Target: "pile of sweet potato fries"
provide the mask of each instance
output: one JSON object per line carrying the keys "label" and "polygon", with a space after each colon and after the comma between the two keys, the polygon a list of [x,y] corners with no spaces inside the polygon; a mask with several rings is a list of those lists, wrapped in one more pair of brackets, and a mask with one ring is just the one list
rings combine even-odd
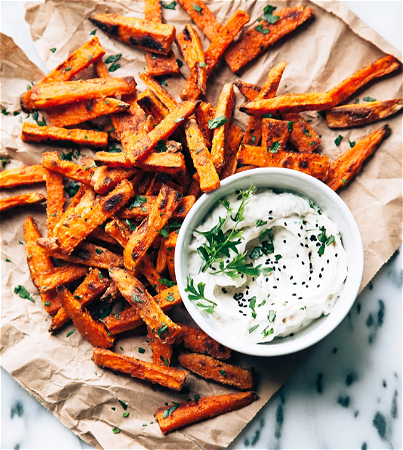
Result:
{"label": "pile of sweet potato fries", "polygon": [[[55,333],[72,320],[77,331],[94,346],[93,358],[97,365],[176,390],[181,390],[190,371],[204,378],[235,387],[246,392],[201,398],[189,402],[158,408],[155,413],[163,433],[246,406],[257,398],[253,390],[253,370],[240,368],[222,361],[230,358],[231,352],[198,329],[173,322],[166,312],[181,301],[175,278],[174,255],[180,225],[200,194],[220,188],[220,181],[238,172],[258,167],[282,167],[301,171],[323,181],[335,191],[347,185],[361,169],[363,163],[390,133],[390,127],[386,124],[354,145],[334,161],[315,152],[321,144],[320,136],[299,113],[310,110],[324,111],[329,128],[351,127],[375,122],[399,111],[403,106],[403,100],[370,101],[365,104],[343,104],[359,89],[371,80],[396,70],[401,64],[390,54],[365,67],[326,92],[275,95],[287,65],[284,60],[270,70],[263,86],[238,81],[224,85],[216,106],[198,99],[208,91],[208,79],[221,59],[235,73],[314,15],[314,9],[301,5],[276,12],[274,7],[266,6],[260,23],[234,40],[249,21],[248,13],[238,10],[223,26],[201,0],[178,0],[198,28],[212,43],[204,50],[197,29],[189,23],[177,36],[174,26],[162,23],[160,0],[145,0],[145,20],[109,14],[95,14],[88,19],[109,36],[146,51],[147,69],[139,76],[148,89],[137,93],[135,77],[111,77],[103,59],[105,51],[95,35],[41,81],[21,96],[21,107],[26,113],[41,110],[47,118],[39,124],[23,123],[21,137],[24,142],[43,142],[97,148],[94,158],[84,157],[79,165],[56,152],[43,154],[41,163],[0,172],[0,188],[7,188],[45,182],[47,190],[47,237],[42,237],[33,219],[28,216],[23,227],[29,268],[34,285],[38,288],[46,312],[53,316],[49,332]],[[143,326],[147,326],[149,342],[153,352],[153,363],[112,352],[119,334]],[[155,76],[179,73],[178,60],[171,49],[175,41],[191,72],[180,94],[182,102],[177,102],[159,83]],[[98,319],[86,309],[96,298],[109,303],[122,296],[126,305],[123,311]],[[39,193],[30,193],[0,200],[0,211],[46,199]],[[247,100],[239,109],[250,116],[245,132],[232,121],[235,99],[235,85]],[[65,210],[64,188],[65,179],[71,180],[78,189]],[[90,65],[95,66],[97,78],[79,79],[80,73]],[[102,132],[89,122],[100,117],[110,121]],[[185,369],[171,367],[174,348],[181,348],[176,361]],[[64,287],[79,280],[83,281],[72,291]]]}

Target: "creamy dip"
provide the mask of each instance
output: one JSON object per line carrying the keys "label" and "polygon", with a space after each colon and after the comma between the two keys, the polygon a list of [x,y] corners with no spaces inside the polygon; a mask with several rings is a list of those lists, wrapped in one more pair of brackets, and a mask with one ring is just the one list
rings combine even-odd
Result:
{"label": "creamy dip", "polygon": [[[193,233],[193,239],[190,246],[188,293],[197,292],[196,296],[189,294],[189,299],[195,302],[214,328],[240,341],[250,343],[268,342],[277,337],[285,337],[305,327],[315,319],[330,313],[344,286],[347,274],[347,256],[342,244],[339,230],[329,217],[310,201],[292,193],[277,193],[267,189],[258,189],[245,201],[239,191],[222,199],[207,216],[204,221]],[[242,236],[230,240],[238,244],[229,249],[229,257],[222,254],[215,255],[214,262],[206,269],[206,252],[199,248],[204,244],[209,249],[213,248],[206,237],[198,232],[207,232],[218,224],[221,217],[223,223],[221,227],[225,239],[235,227],[242,232]],[[237,254],[233,249],[237,250],[239,255],[247,255],[235,266],[246,272],[254,268],[254,276],[232,270],[233,261]],[[242,219],[236,226],[237,212],[242,202],[246,204]],[[219,230],[210,234],[210,239],[219,238]]]}

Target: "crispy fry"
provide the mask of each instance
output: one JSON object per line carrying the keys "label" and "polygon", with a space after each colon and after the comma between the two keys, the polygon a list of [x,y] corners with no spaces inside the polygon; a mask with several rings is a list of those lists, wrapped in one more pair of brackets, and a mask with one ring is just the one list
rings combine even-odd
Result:
{"label": "crispy fry", "polygon": [[21,206],[28,204],[33,204],[41,202],[47,199],[42,194],[36,193],[32,193],[28,194],[23,194],[6,198],[0,199],[0,212],[2,212],[16,207]]}
{"label": "crispy fry", "polygon": [[240,173],[245,171],[255,169],[259,167],[255,165],[246,165],[241,167],[240,167],[236,169],[235,173]]}
{"label": "crispy fry", "polygon": [[42,154],[42,166],[47,169],[60,173],[66,177],[80,182],[90,186],[92,177],[94,173],[93,168],[79,165],[66,160],[61,160],[57,152],[46,152]]}
{"label": "crispy fry", "polygon": [[175,252],[178,235],[179,230],[175,230],[169,234],[169,238],[166,240],[165,244],[167,259],[167,265],[169,274],[171,279],[176,283],[175,266]]}
{"label": "crispy fry", "polygon": [[[32,217],[26,217],[24,224],[23,233],[26,246],[27,262],[33,284],[39,289],[40,283],[40,275],[45,272],[50,270],[53,268],[53,264],[50,258],[42,253],[41,249],[38,247],[37,242],[41,235]],[[61,303],[55,291],[44,294],[40,294],[45,311],[49,314],[55,314],[61,306]]]}
{"label": "crispy fry", "polygon": [[166,434],[180,428],[229,412],[240,409],[250,404],[258,398],[254,392],[246,392],[242,393],[228,394],[199,398],[194,401],[190,401],[182,403],[169,414],[165,413],[171,406],[164,406],[156,409],[155,413],[162,433]]}
{"label": "crispy fry", "polygon": [[[110,283],[109,279],[103,276],[100,279],[100,273],[98,269],[90,269],[89,273],[84,280],[73,293],[73,297],[79,301],[82,306],[88,306],[89,304],[106,290]],[[61,328],[64,325],[70,321],[70,319],[63,307],[60,307],[56,315],[53,317],[49,332],[55,332]]]}
{"label": "crispy fry", "polygon": [[199,329],[184,325],[185,324],[179,324],[182,329],[182,338],[181,343],[185,349],[198,353],[205,355],[209,355],[217,359],[222,360],[226,360],[230,358],[231,354],[231,350],[216,341],[209,336],[203,331]]}
{"label": "crispy fry", "polygon": [[170,111],[173,111],[178,104],[174,98],[153,78],[147,73],[142,72],[139,76],[140,78],[146,85],[156,96],[161,103]]}
{"label": "crispy fry", "polygon": [[318,135],[315,131],[303,117],[298,114],[291,114],[293,113],[284,115],[284,119],[290,122],[293,122],[292,126],[292,130],[290,136],[290,141],[297,149],[300,152],[312,153],[320,145],[321,141]]}
{"label": "crispy fry", "polygon": [[390,125],[386,124],[369,135],[345,152],[330,164],[329,175],[326,181],[326,184],[335,191],[348,184],[360,171],[365,160],[376,151],[380,144],[390,135],[391,131]]}
{"label": "crispy fry", "polygon": [[95,347],[105,348],[109,348],[113,346],[114,340],[107,329],[104,324],[92,318],[88,311],[83,307],[78,299],[74,298],[72,294],[63,286],[60,284],[57,288],[57,292],[59,295],[64,309],[74,324],[79,333]]}
{"label": "crispy fry", "polygon": [[116,188],[89,209],[84,211],[79,215],[69,217],[57,224],[54,229],[54,235],[61,250],[68,254],[72,252],[77,245],[97,227],[123,207],[134,194],[133,188],[129,181],[123,180]]}
{"label": "crispy fry", "polygon": [[220,383],[235,386],[240,389],[245,390],[253,389],[253,380],[254,368],[244,369],[225,363],[210,356],[193,353],[188,354],[180,354],[177,361],[184,367],[192,372],[196,373],[206,379],[212,379]]}
{"label": "crispy fry", "polygon": [[149,171],[155,171],[167,174],[178,175],[182,175],[186,173],[186,169],[185,160],[183,154],[179,152],[175,153],[171,153],[167,151],[162,153],[154,152],[149,154],[141,161],[134,163],[135,167],[141,168],[141,169]]}
{"label": "crispy fry", "polygon": [[190,373],[187,371],[146,362],[139,359],[120,354],[117,354],[110,351],[98,348],[94,348],[94,353],[93,355],[94,361],[98,366],[129,374],[133,377],[145,380],[165,386],[171,389],[179,391],[184,385],[187,375]]}
{"label": "crispy fry", "polygon": [[188,23],[179,35],[177,35],[176,40],[179,48],[195,80],[197,86],[204,95],[205,93],[207,79],[205,58],[200,39],[195,29]]}
{"label": "crispy fry", "polygon": [[[256,26],[252,29],[245,31],[241,38],[230,46],[225,53],[224,58],[231,69],[235,74],[248,63],[263,53],[281,38],[294,30],[303,23],[314,16],[314,10],[310,7],[306,5],[301,5],[284,9],[275,14],[281,18],[274,23],[270,24],[267,21],[263,20]],[[263,30],[269,30],[268,32]]]}
{"label": "crispy fry", "polygon": [[156,268],[157,272],[161,273],[165,271],[167,267],[167,254],[165,246],[166,238],[162,237],[160,242],[160,246],[158,252],[156,264]]}
{"label": "crispy fry", "polygon": [[107,133],[90,130],[73,129],[69,129],[46,126],[40,126],[26,122],[24,122],[22,128],[21,139],[25,142],[46,142],[53,141],[68,142],[87,147],[106,147],[108,143],[108,137]]}
{"label": "crispy fry", "polygon": [[25,165],[13,169],[5,170],[0,173],[0,188],[10,188],[23,185],[37,183],[45,181],[45,176],[47,171],[40,165]]}
{"label": "crispy fry", "polygon": [[221,118],[225,118],[225,122],[214,129],[214,133],[213,138],[211,152],[211,159],[217,171],[220,172],[224,164],[225,148],[225,143],[227,136],[228,129],[233,112],[235,101],[235,94],[233,84],[229,83],[224,85],[221,93],[219,99],[215,115],[215,120]]}
{"label": "crispy fry", "polygon": [[52,171],[46,170],[45,178],[46,182],[47,194],[47,225],[48,237],[52,236],[54,227],[61,218],[63,214],[64,204],[64,194],[63,177],[62,175]]}
{"label": "crispy fry", "polygon": [[53,268],[46,272],[42,273],[39,277],[40,281],[39,288],[40,293],[44,294],[54,289],[59,285],[64,285],[77,280],[84,277],[88,273],[89,269],[87,266],[73,265],[72,264],[61,267]]}
{"label": "crispy fry", "polygon": [[332,107],[336,106],[345,101],[359,89],[373,79],[390,73],[400,67],[400,62],[392,55],[387,55],[380,58],[369,65],[361,69],[328,91],[332,98]]}
{"label": "crispy fry", "polygon": [[233,123],[232,122],[228,130],[228,135],[225,144],[225,163],[220,175],[220,179],[222,180],[235,173],[237,165],[237,154],[239,146],[245,134],[240,127]]}
{"label": "crispy fry", "polygon": [[238,163],[244,165],[253,165],[263,167],[281,167],[300,171],[319,179],[323,181],[327,179],[329,168],[329,161],[328,157],[316,154],[302,153],[297,153],[285,151],[281,151],[274,153],[267,149],[262,147],[254,147],[242,145],[238,153]]}
{"label": "crispy fry", "polygon": [[156,334],[148,327],[147,332],[147,337],[150,342],[151,347],[153,356],[153,363],[159,365],[169,366],[170,365],[173,349],[173,344],[163,344]]}
{"label": "crispy fry", "polygon": [[403,99],[394,99],[392,100],[370,102],[366,104],[357,104],[345,105],[333,108],[326,111],[326,121],[329,128],[343,128],[359,126],[360,125],[372,123],[385,118],[402,110],[403,108]]}
{"label": "crispy fry", "polygon": [[[210,75],[227,48],[244,26],[245,24],[249,22],[249,16],[245,11],[238,10],[222,28],[220,32],[215,36],[205,53],[206,73],[207,77]],[[200,89],[197,86],[194,77],[191,75],[188,79],[179,96],[184,100],[196,100],[201,93]]]}
{"label": "crispy fry", "polygon": [[126,246],[130,238],[131,232],[125,224],[118,219],[115,218],[106,224],[105,229],[106,233],[114,238],[122,247]]}
{"label": "crispy fry", "polygon": [[92,231],[87,237],[87,239],[92,241],[96,243],[99,241],[103,241],[104,242],[112,245],[116,245],[118,244],[116,240],[107,234],[101,227],[98,227]]}
{"label": "crispy fry", "polygon": [[109,269],[109,273],[111,277],[116,284],[119,290],[123,296],[137,312],[148,326],[157,333],[159,339],[164,343],[170,343],[174,342],[176,338],[180,336],[181,331],[180,327],[173,322],[169,317],[165,315],[158,304],[154,300],[152,296],[145,290],[143,285],[132,275],[126,270],[117,268]]}
{"label": "crispy fry", "polygon": [[205,141],[202,133],[193,115],[185,124],[185,130],[187,142],[190,154],[192,158],[194,166],[199,176],[200,183],[200,187],[203,192],[208,192],[217,189],[220,185],[220,181],[215,167],[209,152],[205,144]]}
{"label": "crispy fry", "polygon": [[215,112],[212,107],[210,103],[201,102],[196,110],[196,113],[195,113],[198,126],[204,137],[207,148],[210,149],[212,141],[214,130],[208,128],[208,124],[210,120],[214,119]]}
{"label": "crispy fry", "polygon": [[94,160],[96,163],[106,165],[110,167],[124,168],[129,169],[133,167],[129,160],[128,160],[123,152],[115,153],[108,152],[104,152],[100,151],[95,154]]}
{"label": "crispy fry", "polygon": [[120,113],[128,110],[130,106],[128,103],[112,98],[96,98],[91,100],[78,102],[58,107],[54,107],[46,111],[49,124],[51,126],[62,128],[67,126],[74,125],[103,116],[116,113]]}
{"label": "crispy fry", "polygon": [[[112,334],[118,334],[138,327],[144,325],[143,320],[134,307],[130,307],[116,315],[107,316],[104,320],[107,327]],[[174,306],[182,302],[181,297],[177,286],[173,286],[173,287],[166,289],[157,295],[153,297],[154,301],[159,305],[162,311],[166,312]]]}
{"label": "crispy fry", "polygon": [[151,183],[146,193],[146,196],[157,196],[163,184],[165,184],[175,190],[183,194],[184,188],[171,180],[173,179],[172,175],[160,173],[156,173],[153,178]]}
{"label": "crispy fry", "polygon": [[121,78],[110,78],[106,79],[98,78],[85,80],[69,81],[65,81],[34,85],[31,91],[31,98],[35,107],[42,109],[80,101],[89,100],[102,97],[126,94],[131,94],[136,89],[136,83],[133,77],[125,77]]}
{"label": "crispy fry", "polygon": [[[93,36],[90,40],[75,51],[63,62],[47,75],[40,83],[43,84],[60,81],[67,81],[73,78],[76,74],[84,69],[91,64],[97,62],[106,52],[100,44],[97,36]],[[25,112],[29,112],[34,109],[34,105],[31,99],[32,89],[24,94],[21,99],[21,107]]]}
{"label": "crispy fry", "polygon": [[94,169],[94,175],[92,178],[92,184],[95,191],[100,194],[105,194],[109,192],[117,186],[121,181],[130,179],[136,174],[138,173],[138,170],[133,168],[129,169],[113,167],[102,166]]}
{"label": "crispy fry", "polygon": [[284,150],[286,144],[290,136],[290,134],[287,122],[273,119],[262,119],[262,141],[261,146],[267,149],[275,149],[279,151]]}
{"label": "crispy fry", "polygon": [[161,122],[169,113],[169,111],[150,90],[146,89],[146,90],[138,96],[137,102],[139,105],[147,114],[152,116],[157,124]]}
{"label": "crispy fry", "polygon": [[239,90],[244,97],[249,101],[253,101],[257,100],[258,96],[262,89],[263,88],[258,85],[254,84],[245,82],[241,80],[237,80],[233,83]]}
{"label": "crispy fry", "polygon": [[124,250],[124,264],[126,268],[134,271],[159,232],[166,224],[173,212],[177,207],[182,199],[182,195],[170,188],[164,185],[150,211],[148,216],[134,232]]}
{"label": "crispy fry", "polygon": [[131,17],[122,16],[114,14],[96,14],[88,18],[92,23],[111,36],[127,44],[132,45],[141,49],[152,52],[166,55],[170,52],[172,44],[175,38],[175,28],[174,26]]}

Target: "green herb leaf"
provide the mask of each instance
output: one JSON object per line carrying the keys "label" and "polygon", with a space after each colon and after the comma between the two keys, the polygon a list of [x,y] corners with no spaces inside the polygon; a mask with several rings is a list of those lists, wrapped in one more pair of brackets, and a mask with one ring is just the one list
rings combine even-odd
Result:
{"label": "green herb leaf", "polygon": [[271,118],[272,117],[272,113],[265,113],[267,114],[263,114],[262,117],[263,118]]}
{"label": "green herb leaf", "polygon": [[199,394],[195,394],[194,396],[195,400],[195,404],[197,405],[200,398],[200,395]]}
{"label": "green herb leaf", "polygon": [[275,319],[276,315],[276,311],[272,310],[269,310],[268,318],[269,322],[273,322]]}
{"label": "green herb leaf", "polygon": [[249,334],[250,334],[254,331],[259,327],[259,323],[258,325],[256,325],[249,329]]}
{"label": "green herb leaf", "polygon": [[53,53],[55,53],[57,49],[56,48],[52,48],[49,50]]}
{"label": "green herb leaf", "polygon": [[219,370],[219,373],[224,377],[226,377],[226,374],[224,370]]}
{"label": "green herb leaf", "polygon": [[177,59],[176,60],[176,61],[180,69],[183,65],[183,62],[181,60]]}
{"label": "green herb leaf", "polygon": [[164,325],[158,329],[158,335],[160,339],[161,337],[161,335],[170,329],[169,328],[166,324],[165,325],[162,321],[162,325]]}
{"label": "green herb leaf", "polygon": [[256,297],[254,296],[250,299],[249,306],[249,307],[252,311],[252,317],[254,320],[257,316],[255,309],[256,303]]}
{"label": "green herb leaf", "polygon": [[39,118],[39,114],[38,111],[34,111],[32,114],[33,119],[34,119],[38,126],[46,126],[46,122],[44,118],[43,117],[41,121]]}
{"label": "green herb leaf", "polygon": [[164,411],[163,415],[163,419],[164,419],[171,415],[179,405],[179,403],[173,402],[173,405]]}
{"label": "green herb leaf", "polygon": [[139,303],[143,303],[143,302],[138,296],[133,293],[132,295],[135,302]]}
{"label": "green herb leaf", "polygon": [[96,247],[96,252],[99,256],[100,255],[102,254],[102,250],[97,248]]}
{"label": "green herb leaf", "polygon": [[166,144],[163,140],[159,139],[156,148],[157,152],[167,152],[167,148]]}
{"label": "green herb leaf", "polygon": [[77,330],[73,329],[71,330],[67,333],[66,337],[68,337],[73,334],[73,333]]}
{"label": "green herb leaf", "polygon": [[94,29],[94,30],[90,32],[90,35],[95,35],[97,30],[98,29]]}
{"label": "green herb leaf", "polygon": [[219,127],[225,124],[228,120],[225,115],[217,118],[209,120],[208,124],[208,128],[210,129],[214,129]]}
{"label": "green herb leaf", "polygon": [[110,143],[107,149],[107,152],[112,153],[121,153],[122,151],[122,149],[114,144],[112,143],[111,145]]}
{"label": "green herb leaf", "polygon": [[292,132],[293,128],[294,121],[288,121],[288,131],[291,132]]}
{"label": "green herb leaf", "polygon": [[131,231],[135,231],[136,227],[134,224],[133,225],[129,219],[126,219],[125,221],[126,223],[129,227]]}
{"label": "green herb leaf", "polygon": [[129,412],[123,412],[122,416],[123,414],[123,417],[129,417]]}
{"label": "green herb leaf", "polygon": [[372,97],[365,97],[364,96],[363,101],[368,102],[372,102],[376,101],[376,99]]}
{"label": "green herb leaf", "polygon": [[193,9],[198,12],[201,13],[202,13],[203,8],[202,8],[196,4],[193,4]]}
{"label": "green herb leaf", "polygon": [[118,399],[119,404],[120,403],[124,410],[127,410],[128,405],[124,402],[123,401]]}
{"label": "green herb leaf", "polygon": [[263,28],[263,24],[258,25],[255,29],[257,31],[263,34],[267,34],[271,31],[269,29],[265,29]]}
{"label": "green herb leaf", "polygon": [[6,158],[0,157],[0,163],[1,163],[3,168],[8,164],[10,163],[10,159]]}
{"label": "green herb leaf", "polygon": [[349,182],[345,179],[342,179],[343,183],[346,184]]}
{"label": "green herb leaf", "polygon": [[[195,305],[201,308],[207,313],[210,314],[214,314],[214,309],[217,305],[216,303],[208,299],[204,295],[205,283],[200,282],[197,286],[197,290],[194,285],[194,280],[189,278],[189,275],[187,278],[187,286],[184,291],[188,293],[188,297],[190,301],[199,301]],[[208,304],[201,303],[200,300],[207,302]]]}
{"label": "green herb leaf", "polygon": [[116,62],[121,58],[122,54],[123,53],[118,53],[120,54],[113,55],[107,56],[109,57],[105,60],[105,64],[109,64],[115,62]]}
{"label": "green herb leaf", "polygon": [[335,238],[334,235],[330,235],[327,239],[326,241],[326,245],[328,246],[334,242],[335,242]]}
{"label": "green herb leaf", "polygon": [[355,141],[350,141],[350,139],[348,139],[348,142],[350,146],[350,148],[353,148],[355,145]]}
{"label": "green herb leaf", "polygon": [[114,63],[110,65],[108,69],[109,72],[114,72],[120,68],[122,66],[118,63]]}
{"label": "green herb leaf", "polygon": [[334,141],[334,144],[335,142],[336,146],[339,146],[342,140],[343,140],[343,136],[341,135],[339,135]]}
{"label": "green herb leaf", "polygon": [[158,279],[159,282],[164,285],[168,287],[172,287],[175,286],[175,282],[164,278],[160,278],[162,279]]}
{"label": "green herb leaf", "polygon": [[20,285],[18,285],[18,286],[14,288],[14,293],[19,295],[22,298],[30,300],[31,302],[35,302],[33,298],[29,293],[24,286]]}
{"label": "green herb leaf", "polygon": [[165,1],[160,1],[161,6],[165,9],[171,10],[175,10],[176,8],[176,1],[173,1],[169,3]]}
{"label": "green herb leaf", "polygon": [[270,325],[266,327],[262,332],[263,338],[265,338],[274,333],[274,329],[272,328],[271,328],[268,330],[267,330]]}
{"label": "green herb leaf", "polygon": [[276,262],[277,261],[279,261],[282,257],[282,255],[279,254],[275,255]]}
{"label": "green herb leaf", "polygon": [[319,248],[318,253],[319,255],[323,255],[325,250],[325,246],[323,243]]}
{"label": "green herb leaf", "polygon": [[120,433],[120,429],[116,428],[118,427],[113,427],[115,428],[112,428],[112,432],[115,434],[116,434]]}
{"label": "green herb leaf", "polygon": [[65,192],[67,193],[70,198],[74,197],[77,193],[80,188],[80,183],[79,183],[75,181],[71,181],[68,185],[64,187]]}
{"label": "green herb leaf", "polygon": [[263,19],[272,24],[277,22],[280,18],[279,16],[275,16],[271,14],[276,8],[276,7],[269,5],[267,5],[266,7],[265,5]]}
{"label": "green herb leaf", "polygon": [[141,354],[145,353],[145,349],[140,347],[138,349],[139,353],[143,353]]}
{"label": "green herb leaf", "polygon": [[144,196],[136,196],[136,197],[129,206],[129,210],[130,210],[136,207],[140,207],[145,203],[147,203],[147,198]]}
{"label": "green herb leaf", "polygon": [[260,219],[258,219],[256,223],[256,227],[260,227],[267,224],[267,221],[264,221]]}

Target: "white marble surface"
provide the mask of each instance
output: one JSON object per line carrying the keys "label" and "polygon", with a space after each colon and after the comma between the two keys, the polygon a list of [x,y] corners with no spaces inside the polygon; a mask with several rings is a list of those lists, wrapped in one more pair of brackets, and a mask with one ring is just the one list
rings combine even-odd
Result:
{"label": "white marble surface", "polygon": [[[266,449],[270,448],[319,449],[326,448],[361,449],[402,448],[402,248],[400,248],[359,297],[348,316],[338,328],[314,348],[307,359],[231,445],[232,449]],[[21,387],[2,368],[1,373],[1,449],[69,449],[92,448],[79,439]],[[353,1],[345,3],[367,23],[398,48],[402,50],[402,1]],[[24,19],[24,2],[1,1],[1,31],[11,36],[36,64],[44,68],[37,54]]]}

